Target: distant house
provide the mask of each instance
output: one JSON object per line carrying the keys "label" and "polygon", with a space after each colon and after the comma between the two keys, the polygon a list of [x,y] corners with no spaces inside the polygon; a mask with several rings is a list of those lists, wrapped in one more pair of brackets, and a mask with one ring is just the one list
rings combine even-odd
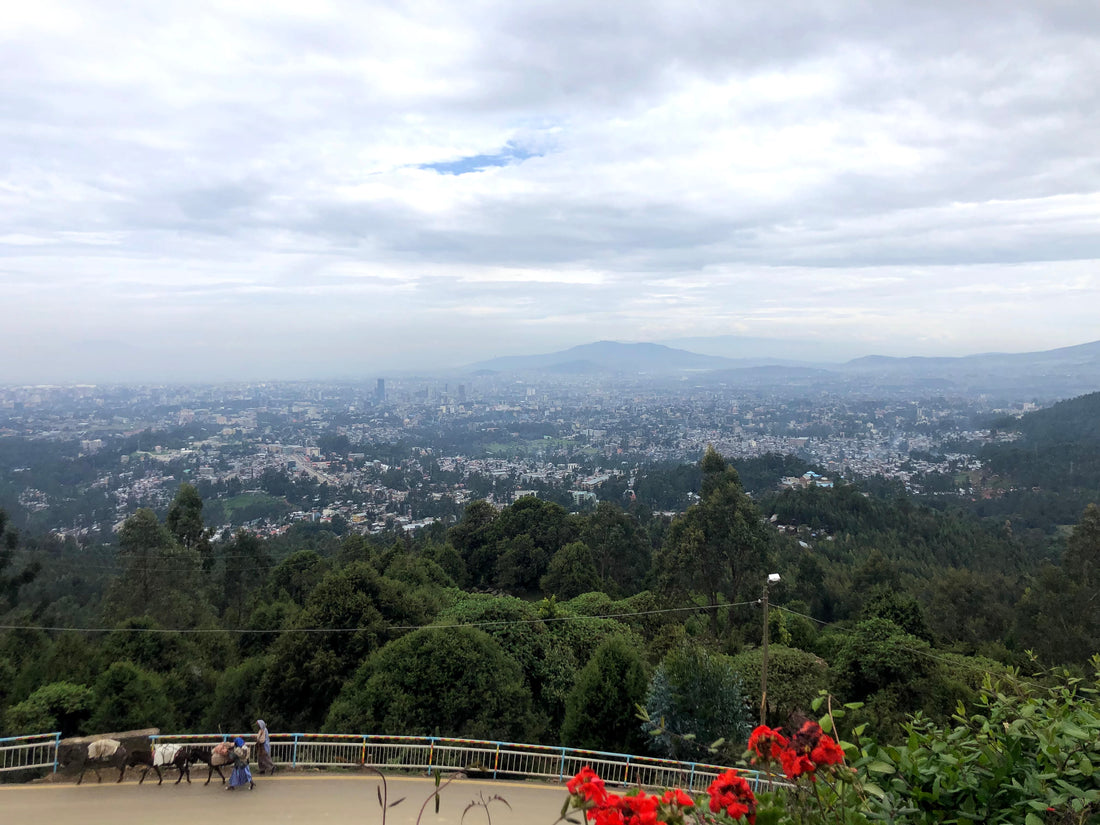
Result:
{"label": "distant house", "polygon": [[801,476],[797,477],[785,477],[781,479],[780,487],[784,489],[804,489],[811,486],[826,488],[832,488],[834,485],[833,481],[829,478],[812,471],[808,471]]}

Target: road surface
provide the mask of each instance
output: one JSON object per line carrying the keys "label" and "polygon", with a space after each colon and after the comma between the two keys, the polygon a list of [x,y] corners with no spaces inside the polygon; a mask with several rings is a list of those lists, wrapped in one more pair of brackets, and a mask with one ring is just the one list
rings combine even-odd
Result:
{"label": "road surface", "polygon": [[432,778],[386,777],[390,806],[383,817],[377,794],[383,783],[377,775],[367,773],[343,776],[288,774],[256,778],[256,789],[225,791],[216,778],[206,787],[202,779],[174,786],[174,779],[158,786],[154,778],[139,786],[129,773],[124,783],[96,783],[94,775],[78,787],[70,781],[0,786],[0,825],[117,825],[121,823],[145,823],[149,825],[207,825],[218,821],[227,825],[278,825],[282,823],[334,825],[416,825],[423,803],[427,800],[419,825],[489,825],[485,808],[466,808],[473,803],[487,802],[492,825],[554,825],[566,796],[565,786],[459,778],[440,791],[440,812],[436,814],[430,797],[435,787]]}

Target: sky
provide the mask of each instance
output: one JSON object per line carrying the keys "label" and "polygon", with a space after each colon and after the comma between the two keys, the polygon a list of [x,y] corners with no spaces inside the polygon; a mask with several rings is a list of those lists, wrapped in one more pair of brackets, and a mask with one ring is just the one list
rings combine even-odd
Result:
{"label": "sky", "polygon": [[429,371],[502,355],[551,352],[599,340],[671,342],[719,336],[740,355],[800,352],[816,362],[866,355],[956,355],[1043,350],[1100,340],[1100,3],[1048,0],[987,2],[678,0],[515,2],[329,2],[325,0],[0,2],[0,383],[368,377],[399,370]]}

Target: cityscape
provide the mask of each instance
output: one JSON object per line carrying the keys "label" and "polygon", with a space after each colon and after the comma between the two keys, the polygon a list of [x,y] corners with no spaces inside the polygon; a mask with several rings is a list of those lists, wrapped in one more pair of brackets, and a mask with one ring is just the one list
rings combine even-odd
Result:
{"label": "cityscape", "polygon": [[[164,510],[183,481],[194,484],[207,502],[207,515],[223,535],[240,528],[272,536],[301,521],[323,522],[350,531],[416,530],[438,521],[453,525],[469,501],[483,498],[500,508],[525,495],[541,496],[578,511],[605,499],[621,504],[630,497],[636,474],[647,466],[696,462],[709,445],[734,462],[770,454],[796,457],[816,469],[804,478],[775,476],[772,487],[871,477],[898,482],[911,492],[970,497],[994,494],[992,482],[974,453],[979,445],[1016,438],[1012,431],[991,431],[990,421],[1035,410],[1035,402],[938,395],[917,399],[837,393],[809,396],[780,390],[746,391],[636,379],[520,379],[510,375],[474,375],[460,382],[405,377],[359,382],[303,382],[138,386],[29,386],[0,388],[0,439],[48,445],[81,476],[77,485],[50,491],[37,466],[0,466],[0,504],[26,524],[83,542],[116,529],[140,506]],[[282,495],[290,483],[312,491],[301,508],[292,507]]]}

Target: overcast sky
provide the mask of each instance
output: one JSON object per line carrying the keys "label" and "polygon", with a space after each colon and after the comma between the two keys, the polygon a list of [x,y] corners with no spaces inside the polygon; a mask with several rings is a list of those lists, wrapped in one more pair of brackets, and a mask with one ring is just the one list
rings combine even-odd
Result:
{"label": "overcast sky", "polygon": [[598,340],[655,341],[722,335],[805,342],[807,359],[1042,350],[1100,339],[1100,5],[1094,2],[752,2],[728,0],[383,3],[267,0],[244,2],[0,2],[0,381],[324,377],[454,365],[498,355],[548,352]]}

